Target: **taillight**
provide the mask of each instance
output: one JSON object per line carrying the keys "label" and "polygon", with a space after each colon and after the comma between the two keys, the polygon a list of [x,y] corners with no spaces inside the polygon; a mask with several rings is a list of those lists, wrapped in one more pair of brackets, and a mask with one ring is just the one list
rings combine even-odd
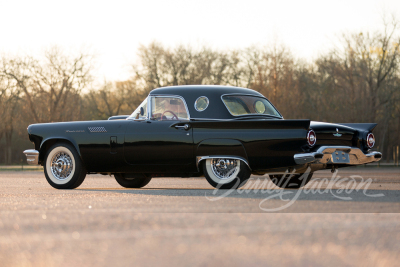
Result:
{"label": "taillight", "polygon": [[368,148],[372,148],[374,146],[375,142],[375,138],[373,134],[371,133],[370,132],[367,136],[366,143],[368,147]]}
{"label": "taillight", "polygon": [[315,145],[317,138],[316,140],[316,135],[314,131],[313,130],[309,130],[307,136],[307,140],[310,147],[311,145],[311,147]]}

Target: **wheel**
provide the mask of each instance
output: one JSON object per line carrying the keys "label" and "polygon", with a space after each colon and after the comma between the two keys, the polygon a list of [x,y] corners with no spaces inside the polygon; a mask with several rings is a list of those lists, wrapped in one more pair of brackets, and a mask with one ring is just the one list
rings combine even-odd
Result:
{"label": "wheel", "polygon": [[227,158],[212,158],[206,160],[203,164],[203,172],[208,182],[214,187],[218,189],[236,189],[241,187],[245,185],[249,178],[251,174],[250,170],[245,163],[240,160]]}
{"label": "wheel", "polygon": [[44,166],[44,172],[46,179],[51,186],[57,189],[72,189],[76,188],[81,185],[84,180],[86,176],[87,172],[83,164],[79,155],[76,150],[71,144],[65,143],[56,143],[48,150],[45,157]]}
{"label": "wheel", "polygon": [[153,178],[144,174],[137,174],[119,173],[115,173],[114,176],[116,180],[122,187],[129,188],[140,188],[146,186],[151,180]]}
{"label": "wheel", "polygon": [[284,188],[288,188],[297,189],[301,187],[306,185],[311,179],[313,175],[313,171],[309,173],[298,174],[274,175],[270,175],[270,178],[273,183],[279,187]]}

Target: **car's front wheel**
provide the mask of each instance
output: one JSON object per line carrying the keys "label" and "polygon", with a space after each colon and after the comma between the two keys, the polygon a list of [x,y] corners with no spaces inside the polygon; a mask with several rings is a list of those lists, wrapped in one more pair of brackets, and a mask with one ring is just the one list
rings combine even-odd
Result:
{"label": "car's front wheel", "polygon": [[114,176],[117,182],[122,186],[126,188],[140,188],[145,186],[151,181],[152,177],[149,176],[144,174],[138,174],[120,173],[115,173]]}
{"label": "car's front wheel", "polygon": [[214,187],[218,189],[236,189],[241,187],[245,185],[249,178],[251,173],[247,165],[243,162],[241,160],[228,158],[211,158],[204,161],[203,166],[203,172],[208,182]]}
{"label": "car's front wheel", "polygon": [[313,175],[313,172],[308,172],[310,173],[296,174],[276,175],[270,175],[270,178],[273,183],[277,186],[281,188],[296,189],[297,189],[306,185],[311,179]]}
{"label": "car's front wheel", "polygon": [[76,188],[81,185],[84,180],[86,176],[87,172],[81,160],[79,155],[76,150],[71,144],[65,143],[56,143],[48,149],[45,157],[44,166],[44,172],[46,179],[51,186],[57,189],[72,189]]}

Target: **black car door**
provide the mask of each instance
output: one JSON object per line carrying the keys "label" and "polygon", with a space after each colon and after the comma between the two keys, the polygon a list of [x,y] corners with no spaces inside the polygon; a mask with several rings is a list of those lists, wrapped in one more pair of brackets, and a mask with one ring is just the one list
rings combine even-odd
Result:
{"label": "black car door", "polygon": [[186,172],[195,166],[192,131],[189,120],[189,115],[183,98],[174,96],[152,96],[149,100],[150,106],[146,120],[132,120],[127,127],[125,134],[124,149],[124,157],[127,163],[134,166],[135,171],[153,172]]}

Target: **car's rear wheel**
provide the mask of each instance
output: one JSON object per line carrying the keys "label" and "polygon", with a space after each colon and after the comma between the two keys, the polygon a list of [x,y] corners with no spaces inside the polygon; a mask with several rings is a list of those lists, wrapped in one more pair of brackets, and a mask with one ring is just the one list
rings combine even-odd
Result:
{"label": "car's rear wheel", "polygon": [[275,175],[270,175],[270,178],[272,182],[276,185],[281,188],[286,188],[297,189],[304,186],[311,180],[313,173],[314,172],[308,172],[310,173],[296,174]]}
{"label": "car's rear wheel", "polygon": [[44,166],[44,171],[46,179],[51,186],[57,189],[72,189],[76,188],[81,185],[84,180],[86,176],[87,172],[81,160],[79,155],[76,150],[71,144],[65,143],[57,143],[52,146],[48,150],[45,157]]}
{"label": "car's rear wheel", "polygon": [[250,177],[251,173],[247,165],[243,162],[241,160],[228,158],[212,158],[204,160],[206,161],[203,164],[203,172],[208,182],[214,187],[218,189],[236,189],[244,186]]}
{"label": "car's rear wheel", "polygon": [[122,186],[126,188],[140,188],[146,186],[151,180],[153,178],[144,174],[138,174],[120,173],[115,173],[114,176],[117,182]]}

